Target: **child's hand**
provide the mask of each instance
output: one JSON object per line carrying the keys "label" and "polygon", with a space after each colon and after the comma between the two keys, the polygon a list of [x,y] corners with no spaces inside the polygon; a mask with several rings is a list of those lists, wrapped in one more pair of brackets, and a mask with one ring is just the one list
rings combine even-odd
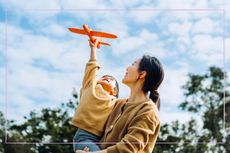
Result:
{"label": "child's hand", "polygon": [[96,38],[94,43],[89,40],[89,46],[92,48],[96,48],[98,44],[99,40],[97,39]]}

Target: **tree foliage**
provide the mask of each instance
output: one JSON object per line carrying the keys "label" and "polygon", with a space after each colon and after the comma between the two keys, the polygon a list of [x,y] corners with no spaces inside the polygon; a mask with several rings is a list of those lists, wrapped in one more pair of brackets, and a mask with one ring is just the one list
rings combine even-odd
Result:
{"label": "tree foliage", "polygon": [[[179,106],[179,108],[185,111],[192,112],[198,114],[202,117],[203,125],[202,129],[198,128],[196,121],[192,119],[187,123],[183,124],[179,124],[178,121],[173,122],[170,125],[166,124],[161,126],[160,136],[158,141],[165,142],[176,142],[175,144],[161,145],[157,145],[154,152],[171,152],[205,153],[209,151],[214,152],[222,153],[226,152],[230,152],[230,147],[227,142],[230,142],[230,128],[229,124],[230,118],[224,112],[230,113],[230,99],[224,104],[225,97],[229,97],[230,93],[224,90],[226,85],[224,78],[228,76],[218,67],[210,67],[207,73],[203,74],[188,74],[188,80],[182,88],[184,92],[185,99]],[[226,119],[224,122],[224,114]]]}
{"label": "tree foliage", "polygon": [[[69,112],[75,108],[75,104],[71,100],[67,103],[62,103],[60,108],[43,108],[40,113],[33,111],[31,111],[28,117],[23,117],[27,120],[20,124],[13,124],[9,126],[7,137],[7,142],[11,142],[9,144],[5,144],[0,148],[4,148],[0,152],[11,153],[26,153],[24,152],[31,153],[50,153],[55,152],[60,153],[73,152],[71,143],[76,129],[70,125],[71,116],[70,116]],[[3,142],[5,133],[2,129],[0,132],[1,139]],[[22,142],[29,143],[22,145],[18,145],[15,143],[20,143]],[[3,116],[1,113],[0,120],[4,120]]]}

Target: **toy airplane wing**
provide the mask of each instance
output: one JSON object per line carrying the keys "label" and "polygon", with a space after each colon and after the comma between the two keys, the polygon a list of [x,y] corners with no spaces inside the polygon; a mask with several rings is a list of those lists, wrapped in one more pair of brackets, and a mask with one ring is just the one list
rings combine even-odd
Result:
{"label": "toy airplane wing", "polygon": [[68,28],[71,32],[80,34],[87,35],[87,34],[84,30],[76,28]]}
{"label": "toy airplane wing", "polygon": [[114,39],[118,37],[117,36],[109,33],[101,32],[95,31],[91,31],[91,32],[93,36],[102,37]]}
{"label": "toy airplane wing", "polygon": [[[109,38],[113,39],[117,38],[117,36],[113,34],[102,32],[94,31],[90,31],[90,35],[100,37]],[[84,31],[86,30],[75,28],[67,28],[72,32],[80,34],[87,35],[89,35]]]}

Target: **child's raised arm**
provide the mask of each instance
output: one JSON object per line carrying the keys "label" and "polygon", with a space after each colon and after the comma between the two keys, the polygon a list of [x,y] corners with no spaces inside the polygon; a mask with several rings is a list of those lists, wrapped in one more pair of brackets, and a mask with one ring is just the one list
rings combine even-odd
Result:
{"label": "child's raised arm", "polygon": [[[96,79],[96,76],[98,71],[100,67],[98,63],[96,61],[96,50],[98,42],[97,38],[93,44],[90,40],[89,42],[90,50],[90,54],[89,61],[86,65],[85,71],[82,84],[82,88],[85,88],[91,84],[89,83],[93,83],[91,82]],[[81,94],[80,95],[81,97]]]}
{"label": "child's raised arm", "polygon": [[96,43],[94,43],[89,40],[89,45],[91,49],[90,53],[90,57],[89,61],[96,61],[96,50],[98,43],[98,39],[96,39],[95,42]]}

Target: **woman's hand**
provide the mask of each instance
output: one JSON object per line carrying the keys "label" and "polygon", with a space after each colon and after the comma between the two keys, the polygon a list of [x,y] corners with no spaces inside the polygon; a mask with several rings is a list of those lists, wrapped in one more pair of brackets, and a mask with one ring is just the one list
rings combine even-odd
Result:
{"label": "woman's hand", "polygon": [[[107,153],[106,149],[104,150],[91,152],[89,152],[82,150],[78,150],[74,153]],[[85,148],[84,147],[84,149],[85,149]]]}
{"label": "woman's hand", "polygon": [[90,149],[87,147],[86,147],[82,150],[76,150],[76,152],[74,153],[87,153],[85,152],[89,153]]}
{"label": "woman's hand", "polygon": [[83,150],[76,150],[76,152],[74,153],[89,153]]}

